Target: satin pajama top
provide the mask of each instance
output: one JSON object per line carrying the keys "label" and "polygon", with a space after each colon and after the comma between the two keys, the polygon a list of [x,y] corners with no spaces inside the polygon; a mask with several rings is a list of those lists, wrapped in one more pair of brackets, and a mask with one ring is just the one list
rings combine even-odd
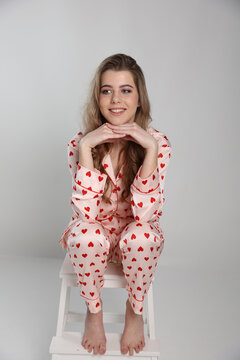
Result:
{"label": "satin pajama top", "polygon": [[[139,221],[150,222],[158,231],[162,230],[159,226],[159,220],[162,213],[162,209],[165,199],[163,194],[166,174],[167,169],[171,155],[171,145],[166,135],[159,131],[149,126],[146,131],[153,136],[158,143],[158,164],[154,171],[147,178],[143,179],[139,176],[142,166],[140,166],[136,175],[130,187],[130,193],[124,202],[119,202],[119,198],[123,189],[122,186],[122,172],[123,164],[116,178],[115,178],[112,164],[110,154],[105,155],[102,161],[106,174],[96,169],[94,171],[79,164],[79,157],[78,144],[83,135],[81,132],[76,133],[67,145],[69,169],[72,177],[72,194],[70,200],[71,205],[74,213],[59,242],[63,244],[66,240],[69,232],[75,223],[80,220],[91,223],[98,222],[112,233],[120,234],[124,227],[129,223],[133,221]],[[104,190],[107,177],[109,177],[112,185],[108,190],[112,204],[102,201],[102,197]]]}

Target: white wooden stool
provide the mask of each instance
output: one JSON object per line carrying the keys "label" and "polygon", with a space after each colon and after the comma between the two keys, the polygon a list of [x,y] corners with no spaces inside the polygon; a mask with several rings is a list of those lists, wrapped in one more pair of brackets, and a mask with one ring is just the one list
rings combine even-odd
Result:
{"label": "white wooden stool", "polygon": [[[120,350],[120,340],[122,334],[116,333],[105,333],[107,340],[107,347],[104,355],[89,353],[81,344],[82,334],[79,332],[64,331],[67,323],[76,322],[84,322],[86,314],[86,306],[84,307],[85,313],[78,313],[69,311],[70,293],[71,287],[77,287],[77,276],[75,273],[68,253],[67,252],[60,271],[60,278],[62,279],[59,308],[56,335],[52,339],[49,350],[52,360],[78,360],[82,359],[87,360],[97,356],[103,360],[122,359],[129,357],[129,354],[123,355]],[[155,339],[155,334],[154,311],[153,300],[152,283],[146,295],[147,303],[144,303],[143,316],[144,323],[147,327],[147,336],[145,336],[145,347],[138,353],[134,352],[132,359],[139,358],[143,360],[158,360],[160,355],[159,346],[159,341]],[[104,283],[103,288],[125,288],[126,284],[126,280],[122,268],[122,264],[117,264],[109,262],[104,275]],[[103,311],[103,323],[124,323],[125,319],[125,314],[112,313]]]}

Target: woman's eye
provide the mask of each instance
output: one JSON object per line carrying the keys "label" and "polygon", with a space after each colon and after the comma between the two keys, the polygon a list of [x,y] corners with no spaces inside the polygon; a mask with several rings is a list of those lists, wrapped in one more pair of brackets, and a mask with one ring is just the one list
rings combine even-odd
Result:
{"label": "woman's eye", "polygon": [[102,90],[102,93],[105,94],[106,94],[112,90]]}
{"label": "woman's eye", "polygon": [[126,93],[131,93],[131,90],[127,89],[123,89],[123,92]]}

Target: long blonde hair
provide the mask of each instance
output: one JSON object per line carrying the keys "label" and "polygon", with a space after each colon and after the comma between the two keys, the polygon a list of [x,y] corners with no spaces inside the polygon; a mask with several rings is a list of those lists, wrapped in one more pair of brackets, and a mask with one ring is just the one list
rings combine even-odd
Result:
{"label": "long blonde hair", "polygon": [[[99,109],[99,100],[101,81],[101,77],[104,72],[108,70],[120,71],[125,70],[130,71],[133,77],[135,85],[138,91],[140,106],[137,108],[134,121],[145,130],[146,130],[149,124],[153,120],[150,116],[150,104],[147,92],[144,75],[140,67],[132,57],[119,53],[108,57],[101,62],[91,82],[88,98],[84,107],[83,115],[84,135],[94,130],[106,122]],[[119,201],[124,201],[128,196],[130,192],[130,187],[139,168],[144,160],[145,150],[137,143],[130,141],[126,141],[126,145],[121,149],[119,156],[123,155],[123,158],[128,160],[123,168],[122,177],[123,188],[124,188]],[[106,172],[101,162],[105,155],[110,152],[114,143],[105,143],[97,145],[92,151],[94,167],[106,174]],[[110,198],[105,195],[111,183],[110,177],[108,177],[106,183],[102,200],[108,203],[111,203]]]}

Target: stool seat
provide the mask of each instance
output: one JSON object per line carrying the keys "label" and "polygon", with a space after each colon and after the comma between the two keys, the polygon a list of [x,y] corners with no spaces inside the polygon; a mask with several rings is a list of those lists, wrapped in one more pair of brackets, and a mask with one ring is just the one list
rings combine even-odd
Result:
{"label": "stool seat", "polygon": [[[107,340],[107,349],[104,355],[89,353],[81,344],[82,332],[65,331],[67,323],[78,322],[84,322],[86,315],[86,306],[83,313],[78,313],[69,311],[70,291],[72,287],[78,287],[76,275],[68,253],[67,253],[60,270],[59,276],[61,280],[62,278],[60,297],[58,316],[56,336],[53,336],[50,346],[49,351],[52,360],[72,360],[89,359],[100,355],[102,360],[109,359],[122,359],[129,354],[123,355],[120,350],[120,341],[122,333],[105,333]],[[144,323],[147,327],[147,336],[145,336],[145,346],[140,353],[136,353],[130,358],[141,358],[145,360],[156,360],[160,357],[159,341],[155,339],[155,335],[154,312],[153,303],[152,282],[146,295],[147,303],[144,307],[143,318]],[[103,288],[125,288],[127,283],[123,270],[122,264],[108,262],[103,278],[104,278]],[[125,314],[112,313],[103,311],[103,323],[124,323],[125,319]]]}

